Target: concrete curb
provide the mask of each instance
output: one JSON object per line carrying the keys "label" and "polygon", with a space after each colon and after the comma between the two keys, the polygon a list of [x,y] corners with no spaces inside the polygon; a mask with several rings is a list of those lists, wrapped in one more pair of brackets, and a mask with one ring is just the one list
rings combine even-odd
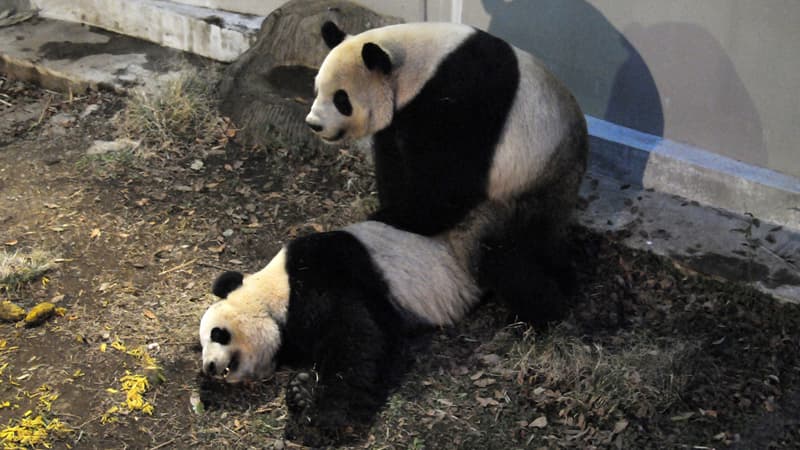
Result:
{"label": "concrete curb", "polygon": [[264,17],[239,14],[220,10],[214,10],[162,0],[33,0],[32,5],[40,10],[39,15],[46,18],[87,24],[125,35],[139,38],[220,61],[231,62],[247,50],[254,41]]}
{"label": "concrete curb", "polygon": [[609,176],[624,182],[666,193],[676,195],[708,205],[741,214],[750,213],[765,221],[795,229],[800,231],[800,180],[774,171],[742,163],[701,149],[620,126],[591,116],[586,116],[590,134],[593,138],[591,169],[602,175]]}
{"label": "concrete curb", "polygon": [[76,23],[37,18],[9,27],[0,28],[0,42],[7,43],[0,50],[0,71],[10,78],[36,82],[46,88],[65,92],[82,93],[89,89],[106,89],[122,92],[134,87],[152,90],[188,71],[196,72],[198,68],[192,65],[202,58],[155,44],[89,27]]}

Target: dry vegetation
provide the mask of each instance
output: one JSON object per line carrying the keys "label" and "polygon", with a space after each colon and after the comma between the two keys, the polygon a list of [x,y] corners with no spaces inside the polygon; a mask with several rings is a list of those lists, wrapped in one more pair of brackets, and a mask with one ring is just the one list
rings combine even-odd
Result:
{"label": "dry vegetation", "polygon": [[184,74],[167,83],[161,91],[151,92],[142,89],[134,90],[126,101],[116,120],[119,135],[128,139],[140,141],[144,148],[152,152],[161,152],[168,151],[182,153],[194,147],[217,144],[216,140],[224,141],[225,121],[216,111],[216,103],[213,97],[213,84],[218,76],[208,70],[192,75]]}
{"label": "dry vegetation", "polygon": [[47,251],[38,249],[27,251],[10,251],[0,249],[0,294],[4,293],[8,296],[25,284],[38,279],[54,266],[56,258]]}

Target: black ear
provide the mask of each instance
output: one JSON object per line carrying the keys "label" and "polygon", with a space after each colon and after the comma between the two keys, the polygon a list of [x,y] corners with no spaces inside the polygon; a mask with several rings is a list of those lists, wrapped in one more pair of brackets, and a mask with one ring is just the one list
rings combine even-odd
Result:
{"label": "black ear", "polygon": [[229,331],[224,328],[214,327],[211,331],[211,335],[210,337],[212,342],[218,343],[222,345],[228,345],[231,339],[231,335]]}
{"label": "black ear", "polygon": [[212,289],[213,294],[223,299],[227,297],[229,293],[241,286],[243,281],[243,274],[235,271],[227,271],[220,275],[213,284]]}
{"label": "black ear", "polygon": [[342,42],[346,36],[346,33],[339,28],[336,24],[330,21],[328,21],[323,24],[321,31],[323,39],[327,46],[332,49]]}
{"label": "black ear", "polygon": [[362,57],[366,66],[370,70],[379,70],[388,75],[391,71],[392,67],[391,61],[388,54],[376,44],[372,43],[365,43],[362,49]]}

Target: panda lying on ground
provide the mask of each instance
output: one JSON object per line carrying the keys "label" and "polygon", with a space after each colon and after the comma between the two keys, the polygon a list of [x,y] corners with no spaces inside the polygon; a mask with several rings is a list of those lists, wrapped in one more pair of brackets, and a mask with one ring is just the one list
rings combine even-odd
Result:
{"label": "panda lying on ground", "polygon": [[391,373],[405,335],[415,329],[450,325],[462,318],[480,299],[480,290],[468,269],[469,262],[460,260],[446,241],[401,231],[379,222],[369,221],[355,224],[338,231],[313,234],[290,242],[261,270],[249,276],[236,272],[225,272],[214,282],[213,293],[224,299],[210,306],[202,318],[199,329],[204,373],[232,383],[266,378],[281,364],[315,368],[319,375],[317,386],[309,385],[308,375],[295,379],[285,396],[294,420],[332,432],[346,425],[368,423],[385,401]]}
{"label": "panda lying on ground", "polygon": [[[586,167],[588,140],[585,119],[574,97],[536,58],[487,33],[465,25],[445,23],[409,23],[378,28],[350,36],[329,21],[322,28],[322,37],[330,49],[315,78],[315,98],[305,122],[326,143],[370,137],[372,143],[380,208],[371,218],[406,231],[427,235],[451,236],[456,252],[479,253],[477,275],[496,295],[509,300],[538,298],[542,303],[539,311],[557,317],[572,283],[569,264],[563,257],[564,234],[575,207],[579,187]],[[522,318],[529,321],[543,318],[538,314]]]}

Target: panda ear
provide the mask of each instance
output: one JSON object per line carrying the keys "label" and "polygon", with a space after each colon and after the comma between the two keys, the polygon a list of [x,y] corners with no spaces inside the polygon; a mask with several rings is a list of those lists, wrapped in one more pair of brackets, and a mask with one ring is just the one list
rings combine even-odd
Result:
{"label": "panda ear", "polygon": [[342,42],[346,36],[346,33],[339,28],[336,24],[330,21],[326,21],[323,25],[321,29],[321,33],[324,41],[329,48],[332,49]]}
{"label": "panda ear", "polygon": [[380,47],[373,43],[370,42],[365,44],[362,49],[362,57],[366,66],[370,70],[379,70],[387,75],[391,72],[392,64],[388,54]]}
{"label": "panda ear", "polygon": [[243,279],[244,277],[242,273],[233,271],[228,271],[220,275],[213,284],[212,289],[213,294],[223,299],[227,297],[229,293],[233,291],[242,285]]}

